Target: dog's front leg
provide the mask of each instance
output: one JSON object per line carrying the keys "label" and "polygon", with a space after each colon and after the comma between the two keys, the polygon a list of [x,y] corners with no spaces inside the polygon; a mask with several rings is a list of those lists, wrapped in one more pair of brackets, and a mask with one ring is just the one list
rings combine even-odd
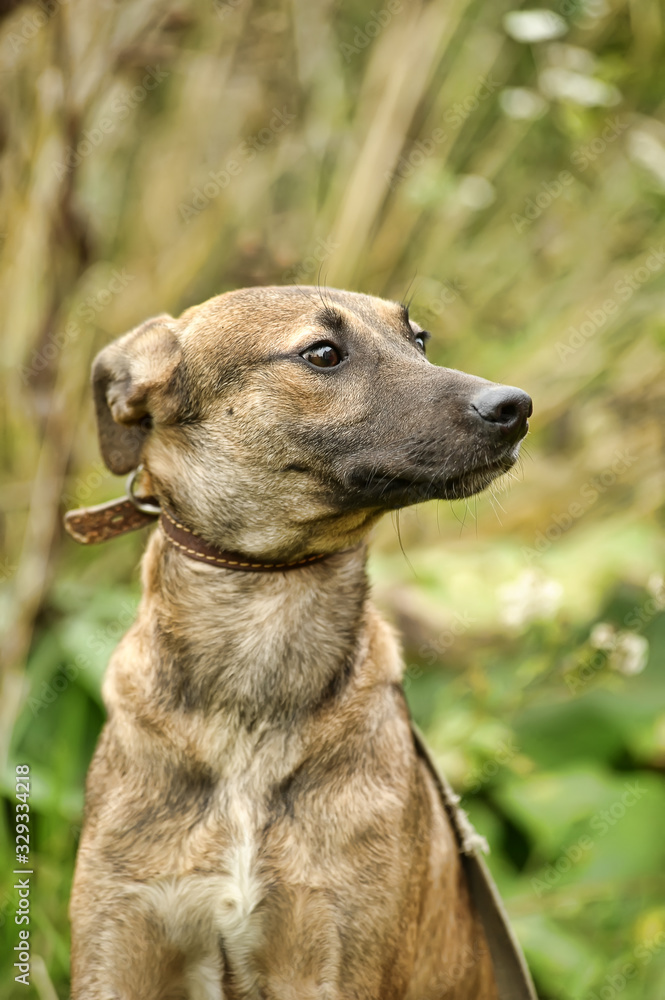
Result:
{"label": "dog's front leg", "polygon": [[85,880],[77,880],[77,890],[72,899],[71,913],[72,929],[71,986],[72,1000],[223,1000],[220,983],[221,963],[216,970],[215,990],[202,984],[211,982],[210,971],[201,964],[200,975],[196,974],[196,963],[189,962],[182,951],[167,942],[160,922],[143,914],[130,897],[114,894],[110,885],[94,886]]}
{"label": "dog's front leg", "polygon": [[[373,926],[375,914],[363,914],[362,930],[337,887],[291,882],[287,884],[278,880],[272,887],[260,906],[260,918],[254,951],[247,965],[243,961],[243,952],[226,949],[227,976],[224,980],[224,996],[240,1000],[393,1000],[404,997],[406,989],[405,977],[396,970],[390,982],[385,982],[384,969],[386,960],[377,940],[368,948],[368,926]],[[348,888],[357,894],[358,886]]]}

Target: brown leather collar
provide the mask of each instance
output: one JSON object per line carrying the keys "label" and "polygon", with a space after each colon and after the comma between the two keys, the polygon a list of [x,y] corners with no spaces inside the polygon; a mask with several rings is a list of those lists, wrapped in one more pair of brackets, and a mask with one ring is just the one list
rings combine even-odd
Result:
{"label": "brown leather collar", "polygon": [[274,572],[290,570],[321,561],[328,558],[328,554],[319,554],[307,557],[291,562],[269,562],[222,550],[210,545],[175,519],[169,511],[162,509],[160,524],[169,542],[192,559],[224,568],[249,572]]}
{"label": "brown leather collar", "polygon": [[327,559],[329,554],[318,554],[294,561],[271,562],[245,556],[238,553],[224,551],[211,545],[177,520],[170,511],[160,508],[156,499],[152,497],[135,497],[131,492],[128,496],[96,506],[68,511],[64,516],[64,525],[69,534],[80,544],[95,544],[146,526],[159,518],[161,527],[169,543],[191,559],[227,569],[249,572],[277,572],[300,568]]}
{"label": "brown leather collar", "polygon": [[140,509],[136,504],[135,498],[130,495],[95,506],[67,511],[63,520],[65,529],[78,543],[86,545],[100,543],[128,532],[140,529],[154,522],[159,515],[159,509],[149,512]]}

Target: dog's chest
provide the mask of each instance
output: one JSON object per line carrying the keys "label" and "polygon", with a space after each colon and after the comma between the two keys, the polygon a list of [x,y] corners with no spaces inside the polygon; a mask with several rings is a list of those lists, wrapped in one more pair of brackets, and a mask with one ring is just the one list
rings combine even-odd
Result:
{"label": "dog's chest", "polygon": [[227,748],[204,813],[178,840],[178,874],[152,880],[146,891],[145,900],[164,924],[169,942],[186,952],[203,950],[207,963],[218,951],[220,941],[235,978],[251,994],[256,974],[253,956],[261,948],[263,937],[262,903],[275,879],[274,863],[266,860],[266,828],[270,828],[280,810],[275,810],[275,790],[293,768],[297,753],[283,736],[255,740],[239,735],[235,743]]}

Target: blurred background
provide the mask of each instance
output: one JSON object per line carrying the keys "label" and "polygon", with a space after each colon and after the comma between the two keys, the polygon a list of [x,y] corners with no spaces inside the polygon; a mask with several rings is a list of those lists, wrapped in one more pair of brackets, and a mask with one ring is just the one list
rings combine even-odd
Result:
{"label": "blurred background", "polygon": [[[428,504],[385,519],[375,534],[369,564],[376,600],[404,635],[407,695],[440,762],[491,848],[490,862],[544,1000],[661,1000],[665,995],[665,588],[663,569],[665,378],[665,11],[659,0],[559,0],[549,9],[518,9],[508,0],[376,0],[341,2],[301,0],[40,0],[35,4],[2,0],[0,28],[2,390],[1,489],[3,668],[0,697],[2,998],[68,996],[68,895],[81,820],[83,779],[104,717],[99,685],[108,657],[135,614],[144,532],[86,551],[62,533],[62,512],[125,492],[99,458],[88,381],[91,358],[100,347],[156,312],[178,312],[224,290],[254,284],[321,283],[411,302],[412,317],[432,331],[431,360],[525,388],[534,397],[535,413],[519,471],[486,496],[453,505]],[[15,765],[30,766],[31,987],[15,984]]]}

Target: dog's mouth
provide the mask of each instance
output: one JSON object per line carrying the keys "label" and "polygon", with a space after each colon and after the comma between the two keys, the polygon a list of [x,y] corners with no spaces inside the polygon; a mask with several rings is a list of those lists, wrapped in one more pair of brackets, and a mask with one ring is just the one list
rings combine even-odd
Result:
{"label": "dog's mouth", "polygon": [[367,501],[379,504],[387,509],[394,509],[434,499],[451,500],[463,499],[483,491],[498,477],[511,469],[516,461],[519,447],[514,447],[490,462],[480,462],[462,473],[446,474],[445,470],[437,469],[428,473],[423,470],[393,472],[357,469],[348,479],[356,498],[360,495]]}

